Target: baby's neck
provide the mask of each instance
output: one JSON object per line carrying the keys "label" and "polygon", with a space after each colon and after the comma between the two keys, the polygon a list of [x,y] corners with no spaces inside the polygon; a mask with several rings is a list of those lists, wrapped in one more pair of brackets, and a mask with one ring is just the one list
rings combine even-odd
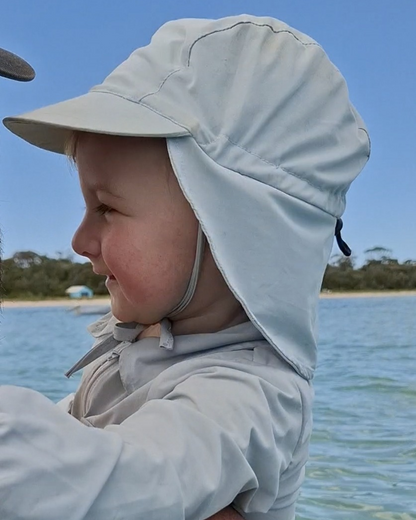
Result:
{"label": "baby's neck", "polygon": [[172,321],[172,333],[175,335],[182,335],[208,333],[214,333],[248,321],[248,317],[241,306],[227,313],[198,315],[184,318],[180,318]]}
{"label": "baby's neck", "polygon": [[157,324],[150,325],[145,328],[140,334],[138,337],[139,340],[150,337],[160,337],[161,333],[161,327],[160,323],[155,323]]}
{"label": "baby's neck", "polygon": [[[174,335],[182,335],[208,333],[214,333],[248,321],[247,316],[241,307],[235,314],[234,316],[229,316],[228,319],[212,319],[212,316],[197,317],[178,320],[172,323],[172,331]],[[139,340],[152,337],[160,337],[161,331],[161,327],[160,323],[147,326],[141,333],[138,338]]]}

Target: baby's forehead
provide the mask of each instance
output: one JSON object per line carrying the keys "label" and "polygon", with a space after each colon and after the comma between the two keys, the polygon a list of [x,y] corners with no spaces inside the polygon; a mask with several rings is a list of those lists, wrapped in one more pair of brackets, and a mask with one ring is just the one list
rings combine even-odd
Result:
{"label": "baby's forehead", "polygon": [[160,176],[165,181],[174,175],[167,150],[165,139],[155,138],[128,137],[94,134],[85,134],[79,136],[76,144],[75,161],[82,183],[91,190],[117,195],[121,188],[128,183],[133,189],[160,182]]}
{"label": "baby's forehead", "polygon": [[82,161],[94,164],[116,159],[120,162],[127,161],[134,159],[138,162],[159,162],[168,158],[166,143],[165,138],[159,138],[137,137],[113,135],[95,133],[77,132],[71,139],[71,143],[67,148],[67,155],[72,156],[76,162]]}

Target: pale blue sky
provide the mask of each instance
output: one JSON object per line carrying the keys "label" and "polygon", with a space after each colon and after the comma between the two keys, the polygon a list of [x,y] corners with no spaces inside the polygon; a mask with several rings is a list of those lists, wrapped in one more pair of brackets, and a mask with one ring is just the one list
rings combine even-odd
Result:
{"label": "pale blue sky", "polygon": [[[177,0],[124,0],[108,2],[103,0],[72,0],[68,2],[53,0],[0,0],[0,46],[24,56],[36,68],[37,76],[33,83],[22,84],[0,79],[0,116],[13,115],[84,93],[92,86],[98,83],[136,48],[146,44],[156,29],[170,19],[186,17],[214,18],[243,13],[275,16],[315,38],[322,46],[347,79],[352,100],[368,125],[372,141],[372,158],[363,173],[350,190],[348,206],[344,219],[344,237],[360,259],[365,248],[381,245],[392,249],[399,260],[416,259],[416,164],[415,160],[416,136],[416,0],[281,0],[189,0],[181,2]],[[70,249],[71,235],[82,217],[83,205],[76,176],[65,158],[36,149],[10,134],[2,127],[0,133],[0,222],[3,233],[3,249],[5,258],[22,249],[50,255]]]}

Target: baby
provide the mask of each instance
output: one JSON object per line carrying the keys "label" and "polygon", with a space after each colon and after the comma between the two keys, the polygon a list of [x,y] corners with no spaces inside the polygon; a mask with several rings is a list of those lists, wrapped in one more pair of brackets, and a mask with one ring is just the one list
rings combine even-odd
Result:
{"label": "baby", "polygon": [[[96,344],[67,374],[85,367],[81,383],[65,414],[37,393],[17,388],[0,389],[0,412],[4,412],[6,433],[0,449],[0,468],[14,456],[15,471],[5,484],[0,470],[0,517],[54,520],[70,509],[72,519],[140,519],[175,520],[207,518],[230,505],[248,520],[294,520],[296,500],[304,477],[311,431],[312,379],[316,361],[316,315],[320,286],[335,235],[341,248],[347,251],[339,233],[347,189],[369,158],[369,140],[365,126],[349,100],[344,79],[315,41],[277,20],[246,15],[217,20],[178,20],[162,26],[148,46],[137,50],[100,84],[83,96],[18,117],[6,118],[7,128],[38,147],[72,156],[77,166],[86,207],[85,216],[72,241],[75,251],[91,260],[95,272],[106,276],[113,312],[90,327]],[[30,444],[13,434],[22,431]]]}

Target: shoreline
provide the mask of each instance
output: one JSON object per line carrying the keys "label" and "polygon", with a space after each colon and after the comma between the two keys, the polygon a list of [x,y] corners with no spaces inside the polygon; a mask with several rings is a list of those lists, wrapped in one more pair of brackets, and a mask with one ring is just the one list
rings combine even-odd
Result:
{"label": "shoreline", "polygon": [[355,291],[347,292],[320,292],[320,298],[325,299],[339,299],[362,298],[370,298],[393,297],[412,296],[416,296],[416,290],[405,290],[401,291],[393,290],[389,290],[385,291],[371,291],[353,292]]}
{"label": "shoreline", "polygon": [[[111,301],[110,298],[90,298],[92,299],[74,300],[66,299],[36,300],[32,301],[28,300],[6,300],[2,301],[1,306],[3,308],[25,308],[48,307],[64,307],[71,308],[79,306],[101,306],[110,305]],[[323,292],[319,295],[321,299],[333,299],[372,298],[393,297],[416,296],[416,290],[408,290],[406,291],[374,291],[352,292]]]}
{"label": "shoreline", "polygon": [[24,308],[47,307],[62,307],[71,308],[81,306],[103,306],[110,305],[111,301],[110,298],[93,298],[89,299],[73,300],[68,299],[34,300],[35,301],[27,300],[4,300],[0,303],[2,308]]}

